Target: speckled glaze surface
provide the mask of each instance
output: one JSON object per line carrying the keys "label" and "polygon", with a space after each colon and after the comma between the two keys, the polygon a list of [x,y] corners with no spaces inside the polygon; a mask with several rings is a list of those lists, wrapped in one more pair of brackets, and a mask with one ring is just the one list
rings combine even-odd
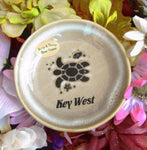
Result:
{"label": "speckled glaze surface", "polygon": [[[74,132],[85,131],[93,129],[105,123],[115,115],[124,102],[123,97],[125,91],[130,82],[130,67],[124,49],[116,38],[108,31],[102,27],[92,22],[78,19],[72,20],[65,20],[59,21],[46,25],[31,35],[22,46],[17,58],[15,66],[15,82],[18,95],[22,103],[28,112],[39,122],[46,126],[56,130]],[[43,52],[40,54],[36,51]]]}

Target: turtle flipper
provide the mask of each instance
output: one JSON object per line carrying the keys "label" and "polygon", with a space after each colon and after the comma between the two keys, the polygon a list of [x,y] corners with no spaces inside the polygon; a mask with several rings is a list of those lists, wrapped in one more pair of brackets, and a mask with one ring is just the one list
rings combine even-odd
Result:
{"label": "turtle flipper", "polygon": [[60,88],[61,84],[63,80],[61,77],[59,77],[56,79],[56,83],[55,84],[57,88]]}
{"label": "turtle flipper", "polygon": [[80,64],[84,67],[90,66],[89,65],[89,63],[87,62],[83,62]]}
{"label": "turtle flipper", "polygon": [[84,82],[87,82],[89,79],[89,77],[83,76],[80,80]]}
{"label": "turtle flipper", "polygon": [[63,64],[60,56],[58,59],[57,57],[56,63],[59,68],[60,68],[64,65]]}

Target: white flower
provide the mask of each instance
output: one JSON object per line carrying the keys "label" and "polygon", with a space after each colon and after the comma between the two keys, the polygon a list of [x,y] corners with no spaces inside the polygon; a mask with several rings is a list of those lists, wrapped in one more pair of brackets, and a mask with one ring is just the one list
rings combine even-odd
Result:
{"label": "white flower", "polygon": [[136,0],[142,4],[142,5],[147,6],[147,0]]}
{"label": "white flower", "polygon": [[133,19],[133,21],[135,25],[139,31],[130,31],[124,34],[123,38],[128,39],[126,40],[137,41],[135,45],[130,54],[131,56],[135,56],[139,54],[142,51],[143,47],[147,48],[146,45],[147,47],[147,20],[144,19],[137,16],[134,16]]}
{"label": "white flower", "polygon": [[47,136],[44,130],[40,127],[36,126],[33,126],[29,128],[25,128],[15,129],[10,131],[5,134],[1,135],[0,139],[1,143],[1,147],[0,145],[1,150],[34,150],[38,148],[41,148],[48,145],[46,143]]}
{"label": "white flower", "polygon": [[136,0],[142,5],[137,6],[142,10],[143,15],[147,16],[147,0]]}

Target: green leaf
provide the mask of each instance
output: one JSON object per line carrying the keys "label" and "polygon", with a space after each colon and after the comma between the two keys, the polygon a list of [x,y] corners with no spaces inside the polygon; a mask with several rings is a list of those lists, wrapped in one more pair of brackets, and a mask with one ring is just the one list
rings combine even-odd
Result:
{"label": "green leaf", "polygon": [[112,4],[110,0],[90,0],[89,8],[91,15],[93,15],[95,10],[96,10],[102,13],[107,20],[108,17],[110,12],[111,6]]}
{"label": "green leaf", "polygon": [[26,18],[30,18],[35,17],[39,15],[39,12],[37,8],[31,8],[33,9],[24,11],[21,13],[22,17]]}
{"label": "green leaf", "polygon": [[94,21],[95,22],[99,22],[97,23],[103,24],[104,22],[104,15],[100,12],[96,10],[95,9],[93,17]]}
{"label": "green leaf", "polygon": [[28,25],[16,24],[12,24],[8,21],[5,22],[1,25],[2,29],[3,32],[10,37],[14,38],[17,37],[21,36],[21,35],[26,27]]}
{"label": "green leaf", "polygon": [[[118,29],[116,30],[121,31],[125,31],[126,33],[129,29],[132,30],[134,28],[131,28],[131,18],[130,18],[124,21],[122,21],[118,23],[117,24]],[[125,30],[126,28],[127,30],[126,31]]]}
{"label": "green leaf", "polygon": [[107,26],[110,22],[116,22],[117,18],[117,11],[113,11],[115,12],[110,16],[109,17],[107,20],[106,24],[105,25],[106,28]]}
{"label": "green leaf", "polygon": [[15,5],[12,5],[13,10],[16,12],[20,13],[21,12],[20,8]]}

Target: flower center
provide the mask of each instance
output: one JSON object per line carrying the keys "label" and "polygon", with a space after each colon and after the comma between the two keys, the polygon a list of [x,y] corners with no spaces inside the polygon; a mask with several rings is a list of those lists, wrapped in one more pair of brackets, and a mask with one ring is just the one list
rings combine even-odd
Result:
{"label": "flower center", "polygon": [[147,103],[147,83],[141,87],[134,87],[133,90],[132,95],[139,100],[145,103],[146,105]]}

